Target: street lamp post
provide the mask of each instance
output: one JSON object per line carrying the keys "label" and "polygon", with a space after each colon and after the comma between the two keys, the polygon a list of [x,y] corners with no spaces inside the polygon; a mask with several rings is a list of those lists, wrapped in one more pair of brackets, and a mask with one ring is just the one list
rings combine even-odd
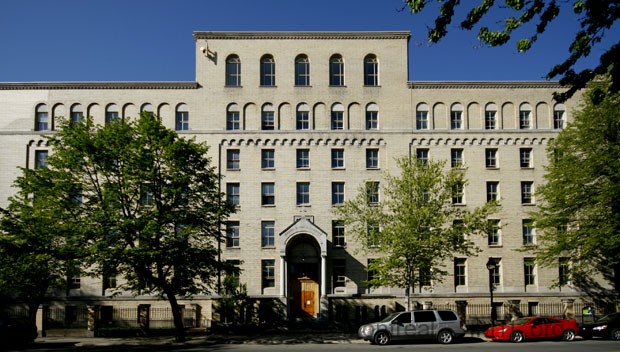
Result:
{"label": "street lamp post", "polygon": [[495,308],[493,304],[493,272],[496,268],[496,263],[494,259],[493,258],[489,258],[488,262],[486,264],[489,274],[489,287],[490,291],[491,313],[491,327],[495,326],[494,325],[495,315]]}

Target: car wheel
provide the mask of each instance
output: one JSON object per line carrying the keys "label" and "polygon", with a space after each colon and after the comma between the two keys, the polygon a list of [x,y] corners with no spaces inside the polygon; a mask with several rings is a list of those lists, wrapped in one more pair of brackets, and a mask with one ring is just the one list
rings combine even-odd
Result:
{"label": "car wheel", "polygon": [[575,333],[572,329],[568,329],[564,331],[562,335],[562,339],[565,341],[573,341],[575,338]]}
{"label": "car wheel", "polygon": [[454,336],[452,332],[448,330],[443,330],[441,331],[440,331],[437,337],[438,342],[442,344],[448,344],[452,343],[453,339]]}
{"label": "car wheel", "polygon": [[515,331],[511,333],[510,337],[510,341],[514,343],[518,343],[523,342],[524,338],[524,336],[522,332],[518,331]]}
{"label": "car wheel", "polygon": [[618,328],[616,328],[612,330],[610,334],[610,338],[613,340],[620,340],[620,329]]}
{"label": "car wheel", "polygon": [[390,337],[388,333],[383,331],[379,331],[381,332],[377,332],[374,338],[374,342],[378,345],[387,345],[390,341]]}

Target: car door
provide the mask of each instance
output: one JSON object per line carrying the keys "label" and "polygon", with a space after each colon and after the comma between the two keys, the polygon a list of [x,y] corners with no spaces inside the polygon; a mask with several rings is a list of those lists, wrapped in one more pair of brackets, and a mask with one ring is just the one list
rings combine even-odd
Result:
{"label": "car door", "polygon": [[410,335],[412,335],[413,328],[412,325],[412,316],[411,312],[403,312],[390,322],[390,332],[393,339],[402,339],[411,338]]}
{"label": "car door", "polygon": [[546,337],[560,337],[567,326],[568,326],[567,321],[554,319],[552,318],[547,318],[546,329],[546,333],[547,331]]}
{"label": "car door", "polygon": [[523,330],[524,336],[527,339],[535,339],[545,337],[546,333],[545,329],[546,327],[546,318],[535,318],[526,324]]}
{"label": "car door", "polygon": [[413,323],[414,331],[414,336],[417,338],[434,338],[437,332],[437,319],[434,311],[430,310],[423,310],[421,311],[414,311],[413,313],[414,319]]}

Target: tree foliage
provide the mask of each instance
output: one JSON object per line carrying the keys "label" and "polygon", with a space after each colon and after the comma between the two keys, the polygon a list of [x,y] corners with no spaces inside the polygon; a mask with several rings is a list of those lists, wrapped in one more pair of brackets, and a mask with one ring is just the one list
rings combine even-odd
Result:
{"label": "tree foliage", "polygon": [[361,186],[354,198],[345,202],[343,206],[335,209],[335,214],[344,222],[347,233],[352,234],[361,245],[361,250],[367,254],[379,254],[378,258],[370,262],[367,270],[374,273],[373,278],[367,282],[372,286],[381,286],[405,288],[408,309],[410,290],[431,280],[441,281],[447,273],[444,266],[446,260],[457,254],[469,256],[477,253],[479,249],[474,244],[474,235],[485,234],[490,230],[487,217],[496,210],[496,205],[493,201],[471,211],[462,206],[453,204],[454,192],[461,192],[466,183],[463,171],[454,169],[446,171],[444,162],[423,161],[408,157],[397,159],[401,174],[396,177],[385,173],[381,189],[383,199],[378,203],[373,202],[374,183],[369,182]]}
{"label": "tree foliage", "polygon": [[[601,42],[606,33],[620,17],[620,5],[618,1],[596,0],[571,0],[574,13],[578,15],[581,29],[577,32],[569,48],[569,56],[550,70],[547,75],[547,79],[561,77],[560,83],[569,89],[565,92],[557,92],[553,95],[557,101],[564,101],[572,96],[577,91],[585,87],[588,82],[598,75],[607,74],[611,77],[610,91],[617,93],[620,89],[620,41],[610,46],[600,57],[599,65],[592,68],[585,68],[578,72],[574,71],[579,60],[590,55],[594,46]],[[478,31],[478,40],[493,47],[504,45],[512,39],[513,32],[530,23],[535,24],[535,29],[532,34],[516,41],[516,47],[519,52],[527,52],[545,31],[550,23],[560,16],[562,8],[556,0],[504,0],[503,4],[494,0],[480,0],[478,6],[471,7],[466,16],[459,25],[460,29],[471,30],[483,20],[491,11],[510,10],[515,14],[502,19],[502,27],[495,30],[480,24]],[[428,41],[437,42],[448,34],[448,26],[452,21],[456,7],[461,4],[460,0],[440,0],[440,15],[436,18],[434,27],[428,30]],[[405,0],[412,13],[421,12],[430,0]]]}
{"label": "tree foliage", "polygon": [[548,153],[550,162],[546,169],[546,183],[538,188],[539,210],[535,215],[535,226],[541,232],[538,238],[538,245],[533,248],[537,251],[537,260],[544,265],[558,265],[558,257],[566,257],[571,259],[571,274],[573,283],[588,291],[604,291],[594,290],[595,284],[591,279],[601,273],[614,284],[616,296],[620,290],[620,94],[610,92],[610,83],[605,81],[593,85],[585,91],[584,100],[579,110],[573,113],[573,121],[549,144]]}

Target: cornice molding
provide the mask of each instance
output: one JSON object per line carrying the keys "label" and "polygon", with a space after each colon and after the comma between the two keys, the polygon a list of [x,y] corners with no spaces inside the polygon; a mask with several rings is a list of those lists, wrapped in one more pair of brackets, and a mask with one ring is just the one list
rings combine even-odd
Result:
{"label": "cornice molding", "polygon": [[356,40],[381,39],[409,39],[412,34],[408,31],[388,31],[366,32],[224,32],[202,31],[196,31],[193,36],[195,41],[199,39],[217,39],[224,40],[228,39],[243,40],[258,40],[281,39],[308,40],[334,39],[347,40],[345,39]]}
{"label": "cornice molding", "polygon": [[566,88],[556,81],[408,81],[408,88],[413,89],[553,89]]}
{"label": "cornice molding", "polygon": [[123,90],[130,89],[170,90],[175,89],[197,89],[201,86],[196,82],[18,82],[12,83],[0,83],[0,90],[71,90],[106,89],[104,90],[117,89]]}
{"label": "cornice molding", "polygon": [[220,143],[221,145],[226,147],[231,146],[310,146],[318,146],[322,145],[331,146],[343,146],[347,145],[354,146],[381,146],[387,144],[383,138],[305,138],[301,137],[283,138],[263,138],[259,137],[255,138],[247,137],[249,138],[236,138],[223,138]]}
{"label": "cornice molding", "polygon": [[490,146],[509,145],[544,145],[548,144],[550,140],[553,140],[553,137],[539,137],[533,136],[531,137],[501,137],[493,138],[495,137],[484,138],[486,137],[478,138],[475,137],[471,138],[465,137],[447,138],[435,137],[425,138],[413,138],[411,141],[411,145],[418,146],[446,145],[460,146],[469,145],[486,145]]}

